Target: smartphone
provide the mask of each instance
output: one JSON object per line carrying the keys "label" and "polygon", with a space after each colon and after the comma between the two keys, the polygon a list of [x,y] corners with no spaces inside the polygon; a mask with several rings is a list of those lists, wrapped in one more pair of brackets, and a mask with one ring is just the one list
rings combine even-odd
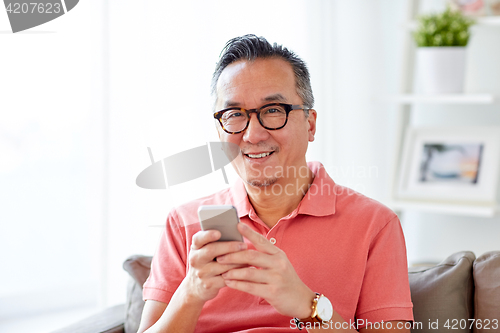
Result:
{"label": "smartphone", "polygon": [[198,208],[198,214],[202,231],[203,230],[220,230],[222,237],[217,241],[238,241],[243,242],[243,238],[237,229],[239,221],[236,208],[231,205],[203,205]]}

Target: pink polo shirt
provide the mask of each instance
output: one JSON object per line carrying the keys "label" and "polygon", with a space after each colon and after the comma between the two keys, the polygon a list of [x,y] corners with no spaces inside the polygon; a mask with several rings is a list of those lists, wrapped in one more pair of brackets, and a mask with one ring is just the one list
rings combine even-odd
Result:
{"label": "pink polo shirt", "polygon": [[[200,230],[197,212],[199,205],[234,205],[237,209],[240,220],[264,236],[285,252],[301,280],[312,290],[323,294],[330,300],[334,308],[346,321],[362,323],[396,320],[413,320],[407,269],[405,242],[398,217],[389,209],[378,202],[352,190],[335,184],[320,162],[311,162],[307,164],[315,175],[314,182],[296,209],[282,219],[271,229],[262,222],[249,202],[243,182],[239,180],[233,187],[203,198],[195,200],[172,210],[167,219],[166,227],[152,262],[151,274],[144,285],[143,298],[168,303],[187,272],[187,260],[193,234]],[[220,290],[218,296],[206,303],[198,320],[196,332],[298,332],[288,317],[281,315],[263,299],[225,287]]]}

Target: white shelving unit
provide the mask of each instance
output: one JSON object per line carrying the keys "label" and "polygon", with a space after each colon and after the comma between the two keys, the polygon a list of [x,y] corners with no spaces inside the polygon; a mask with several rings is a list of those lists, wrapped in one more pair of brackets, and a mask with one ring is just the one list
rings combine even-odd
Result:
{"label": "white shelving unit", "polygon": [[[391,196],[385,203],[395,211],[413,210],[437,213],[485,217],[493,217],[500,212],[499,204],[490,205],[466,204],[447,202],[405,200],[398,198],[398,183],[402,160],[405,134],[410,125],[411,113],[414,105],[418,104],[483,105],[500,104],[500,97],[485,93],[465,94],[431,95],[420,95],[412,93],[415,45],[409,32],[417,26],[415,19],[418,12],[419,0],[408,0],[408,9],[405,28],[409,31],[405,36],[402,69],[401,68],[400,94],[391,96],[384,96],[378,101],[398,104],[397,121],[397,132],[393,159],[390,170],[392,175]],[[500,26],[500,17],[479,18],[477,24],[483,25]]]}
{"label": "white shelving unit", "polygon": [[483,17],[478,19],[477,22],[478,25],[491,26],[500,26],[500,16],[494,16],[490,17]]}

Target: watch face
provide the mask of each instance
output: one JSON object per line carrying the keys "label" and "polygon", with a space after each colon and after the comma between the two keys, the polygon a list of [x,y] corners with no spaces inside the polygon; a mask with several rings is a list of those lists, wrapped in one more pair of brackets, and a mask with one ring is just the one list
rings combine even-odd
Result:
{"label": "watch face", "polygon": [[333,307],[330,301],[325,296],[321,296],[318,300],[317,305],[317,310],[318,316],[321,321],[330,321],[333,315]]}

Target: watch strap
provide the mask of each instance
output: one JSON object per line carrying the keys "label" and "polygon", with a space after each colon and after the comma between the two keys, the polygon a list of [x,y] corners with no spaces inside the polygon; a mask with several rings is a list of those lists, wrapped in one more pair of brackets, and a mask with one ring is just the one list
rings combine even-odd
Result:
{"label": "watch strap", "polygon": [[316,295],[312,302],[312,306],[311,307],[312,311],[310,317],[302,319],[296,318],[294,318],[295,323],[298,329],[302,330],[300,323],[313,322],[323,322],[317,316],[317,307],[318,301],[319,299],[322,295],[318,293],[315,293]]}

